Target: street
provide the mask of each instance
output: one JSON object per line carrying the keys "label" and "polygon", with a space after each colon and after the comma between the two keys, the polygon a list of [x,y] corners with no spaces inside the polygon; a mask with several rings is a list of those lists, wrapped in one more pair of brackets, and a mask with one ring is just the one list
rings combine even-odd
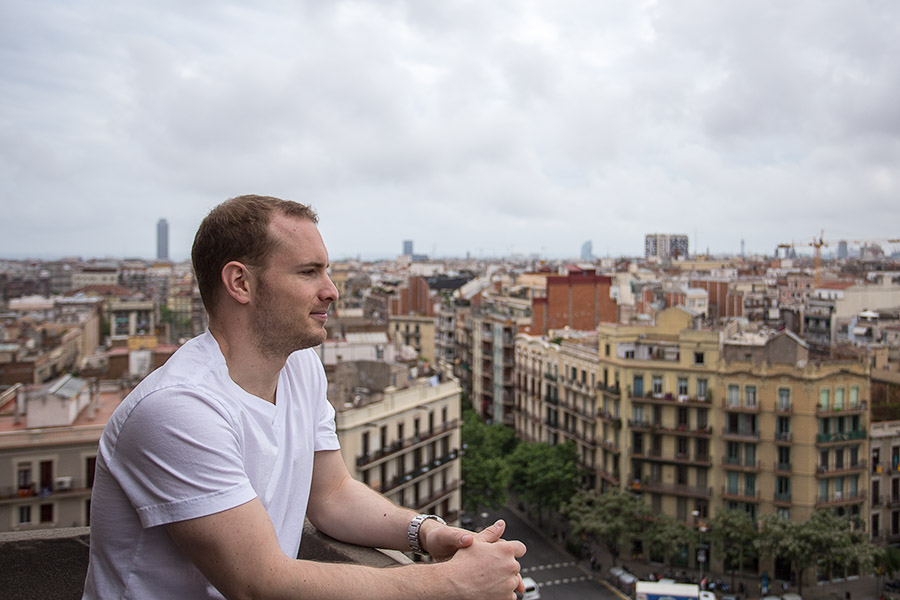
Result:
{"label": "street", "polygon": [[[504,538],[521,540],[527,547],[527,553],[521,560],[521,575],[533,578],[538,584],[542,600],[617,600],[617,597],[602,584],[591,579],[585,570],[577,565],[571,556],[560,549],[511,511],[507,509],[488,511],[488,517],[482,524],[490,524],[500,517],[506,521],[507,527]],[[601,572],[597,570],[596,575],[601,578]]]}

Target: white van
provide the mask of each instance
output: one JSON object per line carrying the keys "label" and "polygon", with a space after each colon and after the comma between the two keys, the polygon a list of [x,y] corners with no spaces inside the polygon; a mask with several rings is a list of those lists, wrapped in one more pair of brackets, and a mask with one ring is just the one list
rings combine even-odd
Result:
{"label": "white van", "polygon": [[530,577],[523,577],[522,579],[524,586],[524,591],[523,600],[540,600],[541,596],[536,581]]}

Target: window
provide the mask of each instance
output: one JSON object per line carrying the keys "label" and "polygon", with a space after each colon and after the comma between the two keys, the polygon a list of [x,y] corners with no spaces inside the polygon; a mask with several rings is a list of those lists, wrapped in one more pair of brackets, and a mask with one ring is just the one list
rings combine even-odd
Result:
{"label": "window", "polygon": [[644,419],[643,410],[643,405],[639,404],[635,404],[637,405],[633,405],[633,418],[635,422],[639,423],[643,423]]}
{"label": "window", "polygon": [[703,365],[705,362],[704,352],[694,352],[694,364],[697,365]]}
{"label": "window", "polygon": [[776,497],[778,498],[789,499],[791,490],[790,485],[790,478],[786,477],[776,477]]}
{"label": "window", "polygon": [[745,466],[756,466],[756,448],[755,444],[745,444],[744,450]]}
{"label": "window", "polygon": [[851,408],[856,408],[859,403],[859,386],[851,386],[849,393],[849,404]]}
{"label": "window", "polygon": [[19,463],[17,470],[17,474],[18,490],[32,489],[32,472],[30,463]]}
{"label": "window", "polygon": [[652,388],[654,396],[661,396],[663,393],[663,384],[661,376],[653,376],[652,381]]}
{"label": "window", "polygon": [[790,389],[786,388],[779,388],[778,393],[778,410],[781,411],[787,412],[791,410],[791,406]]}
{"label": "window", "polygon": [[777,456],[778,454],[778,465],[779,469],[784,470],[789,470],[791,465],[790,446],[779,446]]}
{"label": "window", "polygon": [[688,454],[688,439],[680,436],[677,440],[677,456],[680,458],[687,458]]}
{"label": "window", "polygon": [[834,454],[835,459],[834,464],[835,469],[840,470],[844,468],[844,448],[836,448]]}
{"label": "window", "polygon": [[31,524],[31,506],[29,505],[18,506],[18,524]]}
{"label": "window", "polygon": [[361,449],[362,455],[366,455],[368,453],[369,445],[369,432],[365,430],[362,434]]}
{"label": "window", "polygon": [[678,396],[688,396],[689,393],[688,388],[688,378],[678,378]]}
{"label": "window", "polygon": [[819,464],[820,470],[827,471],[829,466],[829,451],[826,449],[820,451],[820,455]]}
{"label": "window", "polygon": [[790,512],[789,508],[780,507],[776,509],[776,513],[779,518],[786,520],[790,520]]}
{"label": "window", "polygon": [[756,408],[757,404],[756,386],[749,385],[745,387],[745,405],[749,408]]}
{"label": "window", "polygon": [[739,492],[739,474],[735,472],[729,472],[727,479],[727,494],[737,495]]}
{"label": "window", "polygon": [[830,402],[830,389],[826,388],[820,390],[819,409],[824,411],[828,410]]}
{"label": "window", "polygon": [[879,537],[879,525],[880,527],[879,518],[879,514],[873,514],[871,518],[871,536],[873,540]]}
{"label": "window", "polygon": [[790,417],[777,417],[776,422],[776,439],[790,441]]}
{"label": "window", "polygon": [[728,407],[735,407],[739,406],[740,399],[739,398],[739,385],[730,384],[728,387]]}
{"label": "window", "polygon": [[728,464],[739,464],[740,460],[741,451],[741,445],[738,443],[730,441],[726,443],[726,460]]}
{"label": "window", "polygon": [[834,410],[843,410],[844,404],[845,388],[841,387],[834,390]]}
{"label": "window", "polygon": [[609,357],[610,355],[610,344],[605,344],[605,356]]}
{"label": "window", "polygon": [[634,350],[626,350],[624,354],[626,359],[633,359],[635,355],[635,354]]}
{"label": "window", "polygon": [[876,479],[871,482],[872,505],[877,506],[881,504],[880,491],[880,481]]}
{"label": "window", "polygon": [[697,379],[697,397],[702,400],[706,399],[708,390],[708,383],[706,379]]}
{"label": "window", "polygon": [[677,426],[687,427],[689,424],[688,410],[687,407],[679,406],[676,413],[677,417]]}
{"label": "window", "polygon": [[700,429],[706,428],[708,423],[708,409],[701,408],[696,410],[697,422],[697,428]]}
{"label": "window", "polygon": [[636,397],[641,397],[644,395],[643,386],[643,375],[634,375],[633,380],[633,384],[634,390],[633,395]]}

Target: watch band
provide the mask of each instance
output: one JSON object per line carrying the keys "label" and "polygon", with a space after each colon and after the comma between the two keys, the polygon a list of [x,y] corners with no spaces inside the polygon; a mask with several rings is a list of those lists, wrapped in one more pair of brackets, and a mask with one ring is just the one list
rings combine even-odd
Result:
{"label": "watch band", "polygon": [[427,554],[421,547],[419,534],[422,523],[426,520],[431,519],[435,520],[441,524],[446,525],[446,521],[439,516],[432,514],[417,514],[411,521],[408,527],[408,539],[410,550],[418,554]]}

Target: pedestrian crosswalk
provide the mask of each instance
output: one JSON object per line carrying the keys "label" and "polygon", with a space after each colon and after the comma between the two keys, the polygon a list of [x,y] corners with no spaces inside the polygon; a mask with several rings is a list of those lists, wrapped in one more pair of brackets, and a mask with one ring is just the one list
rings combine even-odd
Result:
{"label": "pedestrian crosswalk", "polygon": [[520,572],[524,574],[529,573],[551,569],[564,568],[577,566],[575,562],[569,561],[571,562],[564,562],[540,565],[531,567],[522,568]]}
{"label": "pedestrian crosswalk", "polygon": [[523,568],[519,571],[523,575],[531,574],[537,576],[536,581],[539,587],[547,587],[585,581],[589,577],[582,575],[583,576],[561,577],[552,579],[542,580],[542,575],[549,576],[550,574],[545,572],[555,569],[559,569],[577,567],[577,562],[566,562],[552,563]]}
{"label": "pedestrian crosswalk", "polygon": [[539,587],[548,587],[556,585],[566,584],[579,582],[586,581],[588,578],[585,576],[581,576],[577,577],[564,578],[552,580],[536,582]]}

